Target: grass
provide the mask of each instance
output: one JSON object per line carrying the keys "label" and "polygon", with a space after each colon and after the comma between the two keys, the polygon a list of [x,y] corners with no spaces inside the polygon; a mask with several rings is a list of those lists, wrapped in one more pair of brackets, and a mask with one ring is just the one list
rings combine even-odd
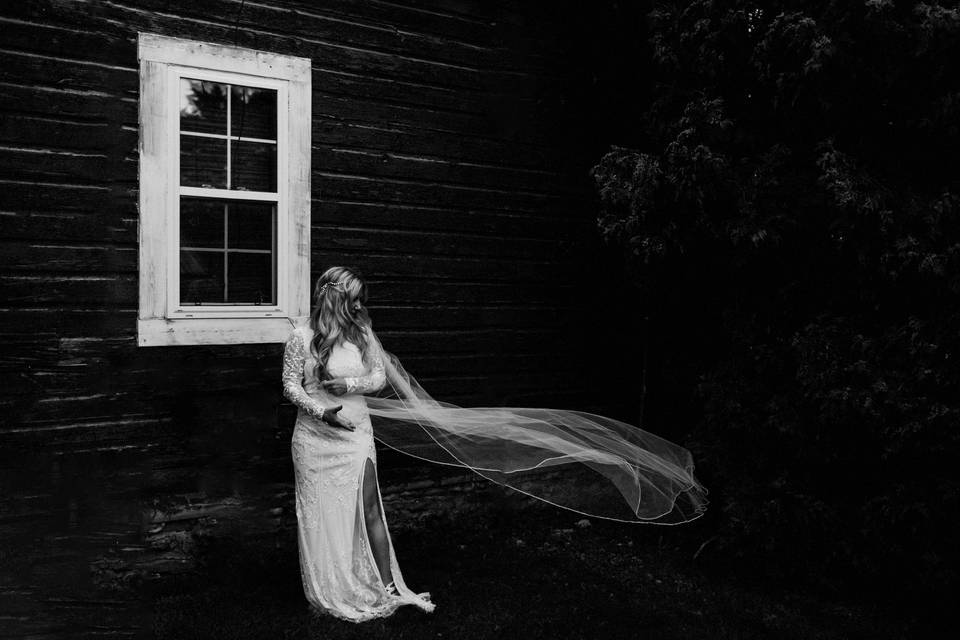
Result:
{"label": "grass", "polygon": [[358,624],[312,615],[303,596],[294,534],[279,545],[256,540],[212,539],[201,546],[199,574],[160,589],[153,601],[153,634],[159,638],[248,639],[311,638],[471,639],[476,638],[730,639],[771,638],[915,638],[903,622],[891,620],[864,604],[831,601],[823,596],[706,573],[691,559],[698,542],[681,528],[618,524],[595,520],[585,525],[578,515],[528,502],[495,488],[478,494],[454,513],[427,511],[416,519],[387,516],[404,579],[413,590],[430,591],[438,609],[430,615],[406,606],[389,618]]}

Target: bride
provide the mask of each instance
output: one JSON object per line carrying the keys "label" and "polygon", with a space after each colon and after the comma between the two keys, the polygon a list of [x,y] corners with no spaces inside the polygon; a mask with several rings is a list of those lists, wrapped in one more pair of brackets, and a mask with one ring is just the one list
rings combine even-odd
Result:
{"label": "bride", "polygon": [[385,383],[384,359],[372,337],[371,326],[362,305],[366,297],[366,285],[348,269],[333,266],[318,280],[309,326],[296,328],[285,343],[282,378],[284,395],[299,407],[291,445],[294,468],[300,566],[304,592],[311,606],[354,623],[390,614],[402,604],[413,604],[428,612],[434,609],[428,593],[416,594],[406,586],[399,570],[384,516],[376,472],[376,454],[371,423],[363,393],[379,390]]}
{"label": "bride", "polygon": [[[290,448],[294,463],[300,568],[305,596],[314,610],[355,622],[391,615],[401,605],[410,604],[428,612],[435,610],[429,594],[410,591],[402,577],[385,520],[378,482],[374,437],[388,447],[429,462],[467,468],[488,479],[554,505],[589,516],[627,522],[677,524],[693,520],[705,512],[707,490],[694,478],[692,457],[686,449],[626,423],[593,414],[559,409],[491,407],[466,408],[434,400],[379,342],[364,306],[367,296],[366,282],[346,267],[330,267],[317,281],[309,325],[294,329],[285,343],[282,374],[284,395],[299,408]],[[376,434],[370,417],[376,418]]]}

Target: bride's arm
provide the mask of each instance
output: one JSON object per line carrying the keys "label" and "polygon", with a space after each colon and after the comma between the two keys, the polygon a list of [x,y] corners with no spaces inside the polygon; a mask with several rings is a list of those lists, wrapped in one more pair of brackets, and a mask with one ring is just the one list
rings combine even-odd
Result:
{"label": "bride's arm", "polygon": [[286,341],[284,350],[282,376],[283,386],[283,395],[294,404],[319,421],[323,419],[324,407],[307,393],[302,384],[304,372],[304,364],[306,359],[303,339],[299,332],[294,331]]}
{"label": "bride's arm", "polygon": [[378,391],[383,388],[386,380],[385,369],[382,355],[372,339],[368,346],[369,351],[368,358],[370,362],[369,374],[357,377],[349,377],[344,379],[347,388],[346,393],[366,393]]}

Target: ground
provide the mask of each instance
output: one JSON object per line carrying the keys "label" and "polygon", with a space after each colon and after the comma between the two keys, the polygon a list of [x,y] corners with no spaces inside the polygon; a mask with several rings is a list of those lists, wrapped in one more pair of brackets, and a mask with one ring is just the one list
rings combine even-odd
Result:
{"label": "ground", "polygon": [[895,614],[864,603],[827,598],[781,585],[762,584],[748,579],[749,571],[736,576],[705,570],[693,556],[699,546],[697,523],[674,527],[623,524],[590,519],[526,500],[495,487],[478,492],[456,510],[420,509],[415,517],[395,512],[390,528],[407,585],[418,591],[430,591],[437,608],[431,615],[406,606],[387,619],[358,624],[311,615],[302,593],[295,538],[273,540],[210,538],[198,545],[199,572],[152,587],[153,632],[158,639],[352,638],[600,638],[715,639],[784,638],[918,638],[907,621],[887,617]]}

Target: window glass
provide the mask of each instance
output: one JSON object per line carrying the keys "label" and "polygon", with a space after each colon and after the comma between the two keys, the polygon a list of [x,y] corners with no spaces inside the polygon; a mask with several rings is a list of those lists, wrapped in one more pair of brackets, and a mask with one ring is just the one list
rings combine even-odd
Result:
{"label": "window glass", "polygon": [[276,90],[233,85],[231,93],[231,135],[242,138],[252,138],[275,141],[277,137],[277,94]]}
{"label": "window glass", "polygon": [[205,303],[209,304],[217,300],[222,301],[224,297],[224,266],[225,254],[221,251],[213,251],[191,250],[182,249],[180,260],[180,289],[181,303],[185,305],[201,305]]}
{"label": "window glass", "polygon": [[275,203],[185,197],[181,199],[180,234],[180,303],[185,306],[210,305],[251,305],[276,304],[276,207]]}
{"label": "window glass", "polygon": [[275,207],[269,203],[248,203],[236,202],[231,204],[228,232],[229,236],[229,243],[232,248],[245,249],[257,249],[268,250],[273,246],[272,234],[275,227],[274,216]]}
{"label": "window glass", "polygon": [[277,192],[277,90],[187,78],[180,78],[180,182],[181,186],[239,190]]}
{"label": "window glass", "polygon": [[230,252],[228,268],[228,288],[227,301],[233,304],[273,304],[272,279],[273,267],[272,256],[267,253]]}
{"label": "window glass", "polygon": [[272,143],[237,141],[232,143],[233,156],[231,181],[232,188],[256,191],[276,191],[276,145]]}
{"label": "window glass", "polygon": [[224,189],[228,188],[227,177],[227,138],[220,139],[180,134],[180,185],[187,186]]}
{"label": "window glass", "polygon": [[224,248],[224,219],[226,203],[219,200],[206,200],[198,198],[182,198],[180,212],[180,243],[182,248]]}
{"label": "window glass", "polygon": [[180,125],[181,131],[185,131],[218,134],[222,136],[227,136],[227,95],[228,85],[220,83],[186,78],[181,78],[180,85]]}
{"label": "window glass", "polygon": [[276,281],[276,201],[243,200],[243,191],[276,193],[278,160],[277,115],[278,91],[270,89],[183,77],[180,81],[180,186],[204,189],[230,190],[237,193],[236,198],[226,199],[212,192],[209,197],[180,196],[180,304],[185,306],[216,305],[256,305],[277,303]]}

